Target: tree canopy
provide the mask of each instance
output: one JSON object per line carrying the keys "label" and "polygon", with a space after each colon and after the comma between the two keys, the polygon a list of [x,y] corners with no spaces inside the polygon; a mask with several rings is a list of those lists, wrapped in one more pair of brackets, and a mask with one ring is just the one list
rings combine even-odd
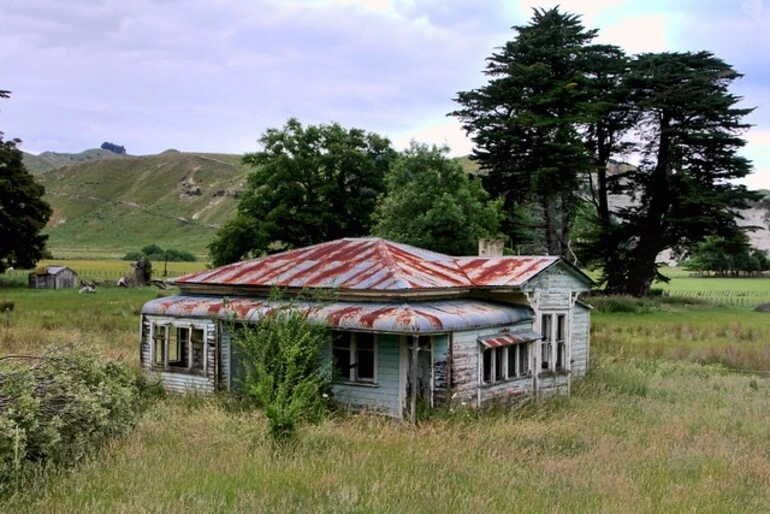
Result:
{"label": "tree canopy", "polygon": [[297,119],[290,119],[282,129],[270,128],[259,140],[264,150],[245,155],[243,162],[255,167],[248,179],[247,188],[239,201],[236,216],[221,229],[209,247],[214,265],[222,265],[248,256],[305,246],[339,238],[369,235],[373,224],[372,216],[378,196],[384,191],[384,178],[396,153],[386,138],[354,128],[346,129],[337,124],[303,126]]}
{"label": "tree canopy", "polygon": [[[25,167],[22,160],[24,154],[18,149],[19,139],[4,140],[2,131],[0,134],[0,273],[9,267],[32,268],[38,260],[42,258],[45,250],[46,235],[41,234],[52,213],[50,206],[43,199],[44,187],[37,183]],[[0,98],[8,98],[10,93],[0,89]]]}
{"label": "tree canopy", "polygon": [[[596,30],[585,30],[577,15],[565,13],[556,8],[547,10],[536,8],[530,24],[513,27],[518,36],[489,57],[485,73],[491,80],[479,89],[458,93],[456,100],[461,108],[450,114],[458,117],[476,145],[472,156],[484,172],[484,186],[492,194],[503,198],[507,217],[504,228],[514,245],[528,244],[534,252],[564,255],[568,254],[570,227],[580,192],[581,173],[590,167],[590,159],[578,129],[585,117],[589,99],[585,87],[589,53]],[[537,216],[541,221],[539,241],[527,241],[526,231],[522,231],[522,208],[527,211],[539,211]]]}
{"label": "tree canopy", "polygon": [[[529,25],[514,27],[517,36],[489,58],[485,73],[491,80],[479,89],[458,93],[456,100],[461,108],[450,114],[458,117],[477,145],[472,156],[481,166],[487,191],[505,198],[506,222],[503,227],[515,245],[528,244],[536,250],[571,257],[572,230],[577,218],[584,229],[578,239],[584,264],[598,265],[609,291],[643,296],[659,276],[655,259],[662,250],[690,248],[710,235],[730,239],[742,231],[735,219],[756,195],[734,182],[751,172],[751,163],[739,154],[746,141],[741,136],[748,127],[744,119],[751,109],[738,106],[739,98],[730,92],[731,83],[741,76],[731,66],[708,52],[652,53],[628,57],[616,46],[593,44],[597,31],[585,29],[577,16],[556,9],[535,9]],[[619,208],[610,208],[612,194],[627,199]],[[617,166],[627,157],[639,158],[637,166]],[[542,237],[527,242],[535,225]]]}
{"label": "tree canopy", "polygon": [[720,276],[738,276],[742,273],[751,276],[770,270],[770,260],[766,252],[752,247],[747,236],[743,233],[739,233],[729,239],[714,236],[710,236],[696,245],[689,253],[688,258],[682,263],[686,269],[703,273],[714,273]]}
{"label": "tree canopy", "polygon": [[124,146],[115,144],[110,142],[103,142],[100,148],[110,151],[114,153],[123,155],[126,154],[126,150]]}
{"label": "tree canopy", "polygon": [[641,157],[640,165],[625,172],[615,189],[633,200],[630,204],[615,211],[616,223],[606,228],[600,253],[607,287],[610,291],[640,296],[647,293],[658,274],[655,259],[665,248],[682,249],[693,246],[710,235],[731,239],[745,230],[738,225],[739,210],[747,208],[750,200],[758,199],[758,195],[733,182],[751,173],[751,163],[739,153],[745,142],[741,135],[750,127],[743,118],[753,110],[736,106],[741,99],[729,92],[732,82],[741,76],[731,66],[708,52],[641,54],[634,59],[625,78],[635,119],[635,150]]}
{"label": "tree canopy", "polygon": [[479,238],[497,236],[502,216],[502,201],[491,200],[489,195],[483,188],[479,179],[468,175],[456,161],[447,157],[448,148],[431,147],[413,142],[396,160],[386,178],[386,192],[380,199],[377,206],[374,233],[386,238],[453,255],[474,255],[477,251]]}

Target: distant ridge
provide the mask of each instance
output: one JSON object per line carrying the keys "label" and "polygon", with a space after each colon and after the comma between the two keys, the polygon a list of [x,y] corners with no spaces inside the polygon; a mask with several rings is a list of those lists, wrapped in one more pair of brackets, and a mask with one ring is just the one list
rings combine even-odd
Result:
{"label": "distant ridge", "polygon": [[125,158],[131,156],[118,154],[110,151],[98,148],[94,148],[77,153],[63,153],[47,151],[36,155],[25,152],[23,152],[23,161],[28,170],[34,175],[47,172],[61,167],[84,162],[90,162],[105,159],[116,159]]}

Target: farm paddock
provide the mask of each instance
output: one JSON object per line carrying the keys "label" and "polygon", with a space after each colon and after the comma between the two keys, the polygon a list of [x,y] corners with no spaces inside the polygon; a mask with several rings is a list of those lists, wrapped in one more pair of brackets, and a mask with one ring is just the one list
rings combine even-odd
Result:
{"label": "farm paddock", "polygon": [[[571,397],[551,397],[510,409],[475,414],[460,407],[440,410],[414,427],[378,416],[338,414],[317,426],[305,427],[293,452],[277,452],[268,436],[262,413],[233,410],[228,396],[169,396],[150,409],[136,429],[73,470],[52,473],[13,497],[0,500],[0,511],[24,513],[49,512],[157,512],[222,511],[343,512],[510,511],[512,505],[524,504],[533,512],[766,512],[770,510],[770,467],[767,450],[770,400],[768,314],[754,313],[751,308],[674,304],[640,312],[592,312],[592,364],[588,376],[574,383]],[[136,354],[137,317],[142,304],[158,296],[154,289],[103,289],[91,297],[73,291],[28,290],[23,286],[0,289],[0,296],[16,302],[9,325],[0,325],[4,353],[40,352],[50,345],[75,344],[103,355],[138,364]],[[747,363],[762,373],[736,372]],[[500,487],[501,475],[516,487]]]}

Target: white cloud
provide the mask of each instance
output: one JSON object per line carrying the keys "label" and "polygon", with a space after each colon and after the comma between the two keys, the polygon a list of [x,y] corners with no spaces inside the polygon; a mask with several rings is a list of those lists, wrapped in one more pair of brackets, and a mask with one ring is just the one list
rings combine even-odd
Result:
{"label": "white cloud", "polygon": [[671,21],[671,17],[661,14],[650,14],[621,20],[601,30],[597,42],[618,45],[630,54],[649,52],[661,52],[672,49],[669,43],[669,28]]}
{"label": "white cloud", "polygon": [[411,140],[438,146],[446,146],[450,148],[449,156],[459,156],[468,155],[471,151],[473,147],[473,143],[466,135],[459,122],[453,119],[447,119],[413,127],[408,131],[394,134],[392,139],[395,147],[399,149],[406,148]]}
{"label": "white cloud", "polygon": [[[527,23],[533,6],[548,7],[558,4],[566,11],[582,13],[586,28],[599,27],[602,41],[621,45],[631,52],[711,48],[748,75],[738,85],[748,104],[759,106],[750,119],[759,126],[750,132],[747,152],[758,170],[770,170],[770,151],[766,142],[770,118],[763,103],[770,94],[770,16],[761,0],[738,2],[680,0],[548,0],[544,1],[390,0],[108,0],[26,0],[3,5],[3,43],[0,47],[1,88],[13,90],[13,98],[0,104],[0,126],[8,136],[24,138],[27,150],[78,151],[110,139],[137,153],[152,153],[171,147],[190,150],[241,152],[254,149],[254,141],[268,127],[280,126],[292,115],[309,124],[335,121],[388,135],[401,147],[411,139],[452,146],[452,155],[468,154],[471,144],[455,119],[444,116],[456,107],[452,100],[456,92],[483,85],[484,58],[514,35],[509,27]],[[767,180],[768,171],[759,171],[752,180]]]}

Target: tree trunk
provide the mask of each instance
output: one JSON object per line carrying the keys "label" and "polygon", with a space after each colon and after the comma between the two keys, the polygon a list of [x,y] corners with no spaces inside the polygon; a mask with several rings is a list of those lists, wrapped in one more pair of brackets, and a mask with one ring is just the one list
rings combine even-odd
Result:
{"label": "tree trunk", "polygon": [[597,163],[597,184],[598,206],[598,215],[602,227],[608,227],[610,223],[610,216],[608,195],[607,182],[607,166],[609,162],[610,154],[610,149],[606,143],[603,127],[600,125],[597,130],[597,146],[598,150]]}
{"label": "tree trunk", "polygon": [[625,290],[627,294],[640,297],[648,294],[656,273],[656,265],[655,261],[658,254],[666,248],[666,243],[663,237],[665,232],[664,225],[664,218],[670,206],[669,181],[672,166],[671,157],[671,144],[669,131],[670,119],[668,113],[663,113],[660,122],[660,138],[656,165],[652,172],[652,176],[649,185],[649,204],[646,214],[642,217],[640,230],[641,236],[635,248],[631,253]]}
{"label": "tree trunk", "polygon": [[548,255],[560,255],[559,242],[559,238],[557,234],[555,215],[553,203],[550,200],[546,195],[541,195],[541,204],[543,208],[545,219],[544,233],[546,242],[547,251]]}
{"label": "tree trunk", "polygon": [[574,263],[576,260],[571,254],[570,245],[570,237],[571,231],[570,222],[572,218],[572,205],[570,199],[572,192],[564,191],[562,193],[562,215],[561,220],[560,243],[559,255],[566,260]]}

